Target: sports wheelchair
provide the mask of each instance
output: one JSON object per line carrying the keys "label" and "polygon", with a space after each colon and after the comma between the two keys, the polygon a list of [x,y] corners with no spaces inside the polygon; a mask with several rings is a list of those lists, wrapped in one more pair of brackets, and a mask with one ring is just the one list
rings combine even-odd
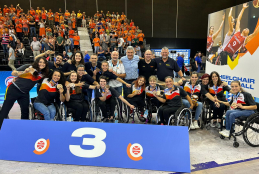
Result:
{"label": "sports wheelchair", "polygon": [[[94,122],[101,122],[104,117],[103,118],[103,114],[97,102],[96,103],[96,99],[93,99],[91,102],[91,106],[92,120]],[[121,122],[125,122],[125,121],[122,117],[121,115],[122,113],[121,109],[123,108],[122,105],[123,105],[121,101],[120,103],[119,100],[115,97],[116,102],[115,109],[113,116],[114,116],[113,121],[114,119],[116,123]],[[110,111],[110,107],[106,105],[107,111],[108,111],[108,115],[111,115]]]}
{"label": "sports wheelchair", "polygon": [[[61,120],[64,121],[71,121],[67,119],[69,117],[74,119],[75,113],[76,115],[76,110],[72,108],[70,108],[66,106],[66,102],[63,103],[62,101],[60,108],[61,116]],[[93,119],[91,111],[91,107],[88,101],[86,100],[84,101],[86,101],[88,106],[88,110],[86,116],[86,121],[88,121],[92,122],[93,120]]]}
{"label": "sports wheelchair", "polygon": [[[29,105],[29,120],[45,120],[44,117],[44,115],[39,111],[35,109],[33,105],[35,101],[36,97],[35,98],[31,98],[31,103]],[[59,105],[57,104],[59,103],[54,102],[54,105],[56,109],[56,114],[54,118],[55,121],[62,121],[62,118]]]}
{"label": "sports wheelchair", "polygon": [[[244,140],[249,146],[254,147],[259,147],[259,103],[256,103],[257,107],[257,109],[256,113],[253,114],[248,117],[244,116],[239,117],[235,119],[235,121],[232,125],[230,132],[229,140],[232,136],[234,139],[234,141],[233,146],[236,148],[240,147],[236,137],[242,135]],[[221,140],[226,138],[222,135],[220,135]]]}

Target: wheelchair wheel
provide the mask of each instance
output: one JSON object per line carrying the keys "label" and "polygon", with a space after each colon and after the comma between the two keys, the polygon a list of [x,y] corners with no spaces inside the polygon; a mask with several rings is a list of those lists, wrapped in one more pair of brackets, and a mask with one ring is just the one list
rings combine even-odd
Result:
{"label": "wheelchair wheel", "polygon": [[[146,120],[146,118],[144,118],[144,111],[146,110],[142,111],[141,110],[140,106],[139,108],[137,108],[136,112],[137,116],[140,121],[141,122],[145,122]],[[144,109],[145,109],[145,108],[144,107]],[[142,108],[142,110],[143,110],[143,109]]]}
{"label": "wheelchair wheel", "polygon": [[120,121],[123,123],[128,123],[129,121],[129,115],[130,111],[129,113],[129,107],[125,104],[123,102],[121,107],[122,109],[120,117]]}
{"label": "wheelchair wheel", "polygon": [[54,118],[55,121],[62,121],[62,116],[60,110],[60,108],[57,103],[54,103],[54,105],[56,109],[56,114]]}
{"label": "wheelchair wheel", "polygon": [[[177,119],[176,120],[176,125],[179,126],[187,126],[190,131],[190,125],[192,121],[192,114],[190,110],[189,109],[189,108],[182,107],[180,108],[176,111],[175,115]],[[188,118],[188,115],[190,115],[190,118]]]}
{"label": "wheelchair wheel", "polygon": [[238,148],[239,147],[239,143],[238,142],[234,142],[233,145],[233,147]]}
{"label": "wheelchair wheel", "polygon": [[116,99],[116,104],[114,114],[114,120],[120,120],[121,116],[120,117],[121,111],[121,105],[117,98]]}
{"label": "wheelchair wheel", "polygon": [[34,111],[33,104],[30,103],[29,106],[29,120],[34,120],[35,116],[34,118]]}
{"label": "wheelchair wheel", "polygon": [[199,120],[199,125],[202,130],[205,126],[206,124],[206,111],[205,110],[207,109],[203,108],[202,107],[202,112],[200,117]]}
{"label": "wheelchair wheel", "polygon": [[92,103],[92,109],[93,121],[96,122],[101,122],[102,120],[102,115],[101,110],[97,105],[95,100],[93,100]]}
{"label": "wheelchair wheel", "polygon": [[225,136],[221,135],[220,136],[221,139],[225,139]]}
{"label": "wheelchair wheel", "polygon": [[243,130],[245,129],[243,129],[244,125],[244,122],[239,120],[236,120],[234,126],[234,134],[235,136],[239,136],[243,134]]}
{"label": "wheelchair wheel", "polygon": [[250,117],[246,122],[244,126],[243,132],[244,132],[243,134],[243,138],[244,140],[249,146],[254,147],[259,147],[259,114],[257,113],[250,116]]}

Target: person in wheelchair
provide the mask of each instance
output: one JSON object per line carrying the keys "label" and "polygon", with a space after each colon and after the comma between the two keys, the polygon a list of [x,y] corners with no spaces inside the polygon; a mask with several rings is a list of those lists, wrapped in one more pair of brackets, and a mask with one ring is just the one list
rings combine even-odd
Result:
{"label": "person in wheelchair", "polygon": [[[195,71],[194,70],[191,74],[190,82],[188,81],[177,82],[179,83],[179,85],[183,86],[183,88],[190,97],[191,97],[192,101],[193,104],[196,109],[195,113],[195,117],[194,121],[190,124],[190,129],[196,129],[200,128],[197,122],[202,112],[202,110],[203,104],[199,101],[198,101],[200,98],[201,86],[198,81],[198,73]],[[184,105],[188,108],[190,107],[190,104],[186,98],[183,98],[182,101]]]}
{"label": "person in wheelchair", "polygon": [[95,86],[90,85],[83,83],[80,82],[77,73],[74,71],[73,70],[69,76],[69,79],[66,83],[67,92],[65,98],[66,96],[66,106],[75,110],[76,112],[74,117],[74,121],[86,121],[86,115],[87,113],[89,108],[87,103],[84,98],[83,88],[90,89],[95,89]]}
{"label": "person in wheelchair", "polygon": [[[127,98],[128,102],[136,107],[138,107],[140,108],[141,116],[142,118],[144,115],[145,97],[145,80],[144,76],[140,76],[131,84],[131,88],[129,88],[127,92],[128,92]],[[133,119],[132,123],[134,123],[134,116]]]}
{"label": "person in wheelchair", "polygon": [[[95,91],[96,99],[96,103],[100,108],[102,112],[103,116],[103,122],[109,122],[109,121],[113,122],[114,118],[114,114],[116,103],[115,97],[119,98],[120,100],[130,107],[130,109],[134,109],[134,106],[132,105],[119,94],[114,88],[107,85],[107,77],[105,76],[100,76],[99,80],[100,82],[100,89],[96,88]],[[107,110],[107,106],[111,107],[110,108],[110,115],[108,119]]]}
{"label": "person in wheelchair", "polygon": [[88,74],[87,73],[85,70],[85,66],[83,64],[79,64],[77,67],[77,73],[79,80],[80,81],[85,83],[91,85],[97,86],[98,84],[98,82],[97,82]]}
{"label": "person in wheelchair", "polygon": [[[225,108],[225,105],[221,103],[217,104],[216,103],[216,102],[221,101],[226,101],[226,98],[224,94],[225,91],[230,91],[230,88],[221,81],[219,74],[215,71],[211,72],[208,86],[204,85],[202,85],[202,88],[201,93],[210,99],[210,105],[213,110],[213,117],[211,125],[211,127],[215,127],[217,126],[220,130],[221,126],[221,122]],[[217,123],[217,119],[218,117],[218,121]],[[212,96],[214,97],[211,97]]]}
{"label": "person in wheelchair", "polygon": [[55,70],[49,74],[49,78],[45,78],[42,83],[39,90],[38,95],[35,100],[33,104],[34,108],[43,114],[45,120],[51,120],[53,121],[56,114],[56,108],[54,105],[54,101],[59,101],[64,102],[65,100],[65,94],[64,90],[65,84],[65,78],[63,73],[59,70]]}
{"label": "person in wheelchair", "polygon": [[164,94],[162,95],[153,95],[161,102],[165,104],[163,106],[159,108],[158,113],[158,117],[160,117],[160,122],[157,123],[160,125],[165,125],[168,123],[170,115],[174,114],[182,105],[182,98],[186,98],[190,104],[190,109],[193,109],[193,104],[191,99],[183,89],[179,87],[174,85],[174,81],[172,77],[171,76],[167,76],[165,79],[166,87],[168,87],[164,90]]}
{"label": "person in wheelchair", "polygon": [[239,81],[232,81],[231,84],[231,90],[233,95],[230,102],[226,102],[222,101],[217,102],[216,104],[219,105],[219,103],[223,104],[227,106],[230,106],[230,111],[229,109],[226,113],[226,119],[225,126],[226,124],[226,129],[220,132],[219,133],[225,137],[229,137],[230,136],[230,132],[232,125],[235,121],[235,118],[237,118],[241,116],[243,116],[247,117],[255,113],[255,111],[253,111],[257,109],[257,106],[251,94],[244,91],[241,87],[241,85]]}

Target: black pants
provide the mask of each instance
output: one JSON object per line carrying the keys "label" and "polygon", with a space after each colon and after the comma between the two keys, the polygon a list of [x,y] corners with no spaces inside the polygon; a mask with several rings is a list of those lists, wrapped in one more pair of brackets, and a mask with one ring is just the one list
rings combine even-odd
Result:
{"label": "black pants", "polygon": [[220,54],[221,65],[227,65],[227,61],[228,57],[229,56],[232,61],[232,55],[229,53],[225,51],[222,51]]}
{"label": "black pants", "polygon": [[61,55],[63,52],[63,45],[59,46],[58,47],[58,51]]}
{"label": "black pants", "polygon": [[[128,94],[128,93],[127,90],[128,92],[128,88],[124,83],[123,85],[123,94],[124,98],[126,98]],[[124,79],[125,82],[131,84],[133,84],[131,83],[137,79],[133,79],[129,80]]]}
{"label": "black pants", "polygon": [[17,32],[17,36],[20,41],[22,41],[22,32]]}
{"label": "black pants", "polygon": [[0,128],[1,128],[4,118],[8,118],[8,115],[15,102],[16,100],[20,106],[21,110],[21,119],[29,119],[29,101],[30,103],[29,97],[29,93],[23,93],[16,87],[12,84],[8,87],[8,88],[5,95],[5,98],[0,115]]}
{"label": "black pants", "polygon": [[148,104],[151,105],[151,104],[157,107],[158,109],[160,107],[162,103],[156,98],[154,97],[150,98],[147,98]]}
{"label": "black pants", "polygon": [[170,115],[174,114],[180,107],[174,107],[167,105],[165,105],[161,107],[158,112],[158,117],[160,117],[160,119],[161,123],[166,124],[168,123]]}
{"label": "black pants", "polygon": [[102,112],[102,114],[104,118],[108,118],[107,111],[108,111],[107,107],[111,108],[110,109],[110,116],[114,116],[115,107],[116,105],[116,101],[114,97],[111,97],[105,101],[98,100],[97,103],[97,104],[100,108]]}
{"label": "black pants", "polygon": [[219,118],[217,119],[222,119],[225,108],[225,105],[224,104],[220,104],[220,107],[219,108],[215,106],[217,105],[214,104],[214,102],[210,101],[210,104],[213,111],[213,117],[211,118],[215,119]]}
{"label": "black pants", "polygon": [[66,104],[68,108],[71,108],[75,110],[76,112],[74,119],[74,121],[84,121],[86,120],[86,116],[88,109],[88,105],[86,101],[70,101]]}

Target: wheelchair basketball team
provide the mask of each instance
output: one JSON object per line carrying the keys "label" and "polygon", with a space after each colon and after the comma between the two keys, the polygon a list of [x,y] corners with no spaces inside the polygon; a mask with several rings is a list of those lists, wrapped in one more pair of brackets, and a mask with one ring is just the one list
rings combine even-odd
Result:
{"label": "wheelchair basketball team", "polygon": [[[74,111],[72,115],[74,121],[97,121],[97,119],[93,119],[97,112],[102,115],[101,121],[104,122],[128,122],[131,117],[134,124],[134,113],[137,113],[139,120],[145,123],[152,123],[152,113],[157,112],[156,116],[157,124],[162,125],[180,125],[179,116],[186,120],[191,120],[187,125],[191,129],[196,129],[200,128],[203,117],[207,118],[207,115],[203,116],[203,111],[207,104],[213,114],[212,119],[207,122],[212,127],[216,127],[221,129],[220,134],[229,138],[232,125],[237,117],[243,116],[248,117],[254,113],[257,108],[257,105],[250,94],[243,90],[239,81],[231,81],[231,88],[224,82],[222,82],[218,73],[214,71],[210,74],[205,74],[199,79],[197,72],[192,72],[191,76],[189,80],[175,82],[173,77],[167,76],[163,85],[159,84],[156,76],[152,75],[147,79],[140,75],[132,84],[129,84],[111,72],[109,72],[109,64],[106,60],[101,63],[101,71],[94,74],[97,85],[90,85],[86,82],[91,78],[85,71],[85,65],[80,64],[82,58],[79,54],[75,53],[66,78],[62,71],[58,69],[50,71],[48,61],[43,57],[36,59],[34,63],[23,71],[13,71],[11,75],[16,76],[13,81],[7,88],[0,116],[0,126],[2,125],[4,118],[8,118],[9,113],[16,100],[21,107],[21,119],[28,119],[30,114],[34,117],[34,113],[30,113],[29,109],[30,101],[29,91],[34,87],[36,83],[41,83],[37,96],[33,103],[33,108],[42,114],[44,120],[58,120],[56,116],[60,109],[62,102],[67,109],[70,108]],[[119,81],[127,86],[127,95],[123,96],[116,90],[107,83],[113,79]],[[233,94],[230,102],[228,103],[224,94],[225,90]],[[225,128],[222,132],[222,120],[225,113]],[[91,90],[93,90],[94,97],[90,100]],[[149,83],[146,87],[146,79]],[[65,117],[68,118],[68,112]],[[193,119],[191,115],[195,115]]]}

